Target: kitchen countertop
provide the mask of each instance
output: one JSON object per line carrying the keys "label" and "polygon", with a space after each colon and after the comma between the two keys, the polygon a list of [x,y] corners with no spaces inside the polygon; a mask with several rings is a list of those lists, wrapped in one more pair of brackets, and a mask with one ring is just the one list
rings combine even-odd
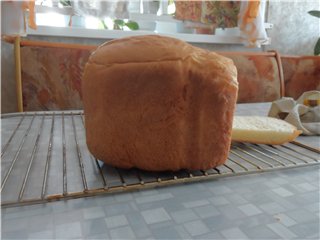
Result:
{"label": "kitchen countertop", "polygon": [[[25,239],[49,239],[53,238],[62,239],[74,238],[89,239],[129,239],[133,238],[142,239],[241,239],[272,239],[276,238],[289,239],[293,238],[306,239],[319,239],[319,169],[319,165],[291,169],[216,179],[201,182],[178,185],[139,191],[76,199],[21,207],[3,208],[1,213],[2,223],[1,228],[2,239],[16,238]],[[241,104],[237,105],[236,115],[266,115],[270,104]],[[319,137],[301,137],[300,140],[319,148]]]}

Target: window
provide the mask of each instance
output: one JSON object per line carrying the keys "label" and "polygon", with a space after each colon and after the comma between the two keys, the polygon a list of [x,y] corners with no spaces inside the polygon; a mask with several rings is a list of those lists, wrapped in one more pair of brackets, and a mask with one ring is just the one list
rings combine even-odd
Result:
{"label": "window", "polygon": [[[75,37],[108,38],[115,38],[133,35],[140,35],[150,33],[161,34],[175,37],[190,42],[222,43],[239,44],[243,41],[237,22],[241,1],[186,1],[164,0],[153,1],[147,0],[107,1],[89,0],[85,1],[77,0],[36,0],[36,22],[38,26],[37,30],[28,29],[27,33],[35,35],[49,35]],[[265,36],[262,44],[267,44],[271,41]],[[271,28],[272,24],[264,24],[263,28]],[[263,10],[263,15],[265,5],[264,3]]]}

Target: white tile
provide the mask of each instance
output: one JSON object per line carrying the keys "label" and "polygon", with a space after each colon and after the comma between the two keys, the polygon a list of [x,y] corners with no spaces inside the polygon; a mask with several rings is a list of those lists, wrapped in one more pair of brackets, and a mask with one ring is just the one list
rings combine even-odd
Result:
{"label": "white tile", "polygon": [[274,223],[266,225],[274,232],[280,236],[281,238],[286,239],[296,238],[297,236],[287,228],[281,224],[279,223]]}
{"label": "white tile", "polygon": [[284,188],[280,187],[278,188],[276,188],[272,190],[274,192],[282,197],[286,197],[294,195],[293,194],[293,193]]}
{"label": "white tile", "polygon": [[270,188],[274,188],[278,187],[278,185],[271,181],[268,181],[264,183],[263,184]]}
{"label": "white tile", "polygon": [[207,200],[195,200],[197,201],[184,202],[183,205],[184,207],[189,208],[197,207],[207,205],[211,203]]}
{"label": "white tile", "polygon": [[189,222],[184,224],[184,226],[187,231],[191,236],[195,236],[204,234],[209,232],[210,231],[208,227],[200,220],[196,220],[196,221]]}
{"label": "white tile", "polygon": [[272,179],[272,183],[273,182],[279,185],[283,185],[288,183],[288,181],[282,177],[276,177]]}
{"label": "white tile", "polygon": [[128,223],[127,219],[125,215],[117,215],[119,216],[114,216],[106,218],[105,217],[105,221],[106,223],[108,228],[112,228],[128,225]]}
{"label": "white tile", "polygon": [[320,207],[319,202],[314,203],[310,204],[304,206],[304,208],[311,212],[314,212],[315,213],[320,211]]}
{"label": "white tile", "polygon": [[265,213],[270,214],[278,214],[278,213],[286,211],[286,209],[279,204],[275,202],[271,202],[267,203],[259,205],[259,206]]}
{"label": "white tile", "polygon": [[297,184],[297,187],[301,188],[307,191],[314,191],[318,189],[318,190],[320,189],[316,187],[309,183],[300,183],[302,184]]}
{"label": "white tile", "polygon": [[282,213],[274,215],[274,218],[280,223],[281,223],[287,227],[289,227],[295,225],[297,222],[291,218],[286,215]]}
{"label": "white tile", "polygon": [[226,195],[226,198],[233,204],[237,205],[244,204],[248,203],[248,201],[244,198],[238,194],[228,194],[230,195]]}
{"label": "white tile", "polygon": [[221,195],[229,193],[232,193],[232,190],[229,188],[225,186],[216,186],[211,188],[210,187],[211,192],[212,192],[217,195]]}
{"label": "white tile", "polygon": [[173,195],[170,193],[163,193],[161,194],[150,195],[148,196],[136,197],[135,199],[138,204],[140,204],[152,202],[164,200],[168,199],[173,198]]}
{"label": "white tile", "polygon": [[218,197],[213,197],[209,199],[210,201],[210,203],[211,201],[213,205],[218,206],[226,205],[230,203],[229,200],[228,201],[225,197],[221,196],[216,196]]}
{"label": "white tile", "polygon": [[238,207],[242,212],[248,216],[253,216],[259,214],[263,213],[262,212],[261,210],[254,205],[252,204],[245,204],[247,205],[243,205]]}
{"label": "white tile", "polygon": [[105,215],[104,211],[102,207],[90,207],[92,208],[87,208],[83,210],[84,218],[84,219],[88,220],[86,219],[91,219],[105,217]]}
{"label": "white tile", "polygon": [[221,231],[221,234],[227,239],[248,239],[248,237],[238,228],[229,228],[231,229],[226,229]]}
{"label": "white tile", "polygon": [[141,213],[143,217],[147,224],[150,224],[162,222],[166,221],[171,220],[170,216],[169,215],[164,208],[157,208],[155,209],[154,209],[143,211]]}

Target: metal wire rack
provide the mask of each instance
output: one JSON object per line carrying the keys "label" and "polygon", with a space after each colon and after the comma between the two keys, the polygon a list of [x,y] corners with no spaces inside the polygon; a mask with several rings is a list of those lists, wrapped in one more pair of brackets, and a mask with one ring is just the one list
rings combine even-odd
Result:
{"label": "metal wire rack", "polygon": [[136,169],[124,170],[105,165],[91,155],[86,147],[83,114],[80,110],[75,112],[40,112],[3,115],[1,134],[2,138],[1,155],[1,183],[2,207],[17,206],[48,202],[57,200],[83,197],[88,196],[149,188],[187,182],[206,180],[215,178],[245,174],[319,164],[320,150],[295,142],[279,146],[238,143],[232,144],[228,160],[224,165],[205,171],[191,171],[183,170],[176,172],[149,172]]}

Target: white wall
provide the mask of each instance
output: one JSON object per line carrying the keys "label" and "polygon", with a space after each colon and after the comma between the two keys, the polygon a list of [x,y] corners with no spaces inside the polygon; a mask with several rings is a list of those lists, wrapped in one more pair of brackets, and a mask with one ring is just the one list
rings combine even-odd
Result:
{"label": "white wall", "polygon": [[308,14],[308,11],[313,10],[320,10],[320,0],[292,0],[288,1],[282,0],[271,0],[269,4],[268,15],[268,22],[273,23],[274,27],[268,34],[272,40],[272,44],[266,47],[267,50],[276,50],[280,52],[280,54],[297,55],[313,55],[314,47],[320,35],[320,19],[312,16]]}

